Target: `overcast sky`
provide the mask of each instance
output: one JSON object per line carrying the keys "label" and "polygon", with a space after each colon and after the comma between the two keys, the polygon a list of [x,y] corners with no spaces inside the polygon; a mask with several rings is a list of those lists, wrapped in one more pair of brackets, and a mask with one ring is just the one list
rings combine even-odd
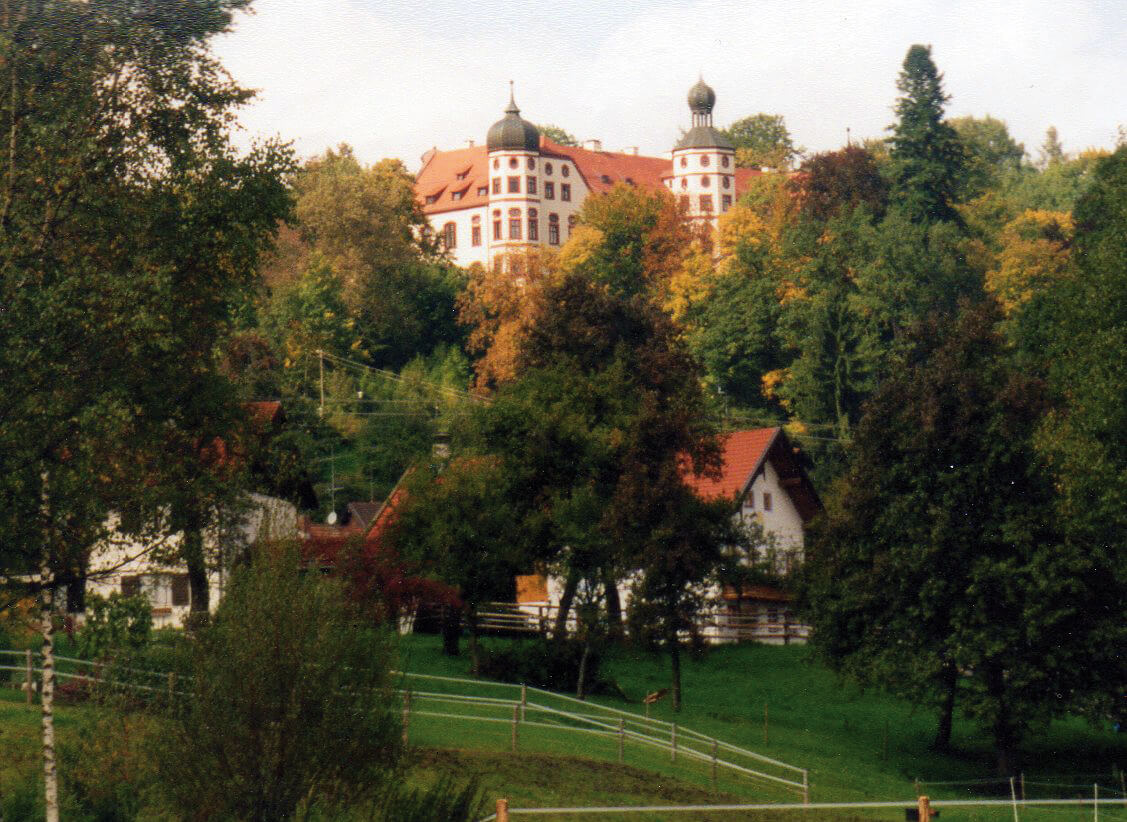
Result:
{"label": "overcast sky", "polygon": [[257,0],[253,14],[238,16],[233,32],[217,42],[216,51],[238,82],[259,90],[258,99],[243,111],[244,138],[279,135],[293,142],[302,158],[347,141],[365,163],[398,156],[414,171],[427,148],[449,149],[484,140],[486,129],[503,114],[511,78],[523,116],[534,122],[559,124],[580,138],[600,138],[608,151],[637,145],[644,154],[665,155],[690,117],[684,95],[700,73],[717,92],[716,125],[758,112],[783,114],[795,142],[814,152],[843,146],[848,126],[855,138],[881,136],[892,119],[896,78],[909,45],[930,43],[950,97],[948,114],[1000,117],[1034,158],[1048,126],[1055,124],[1067,151],[1114,144],[1117,124],[1127,123],[1127,4],[1122,0],[896,0],[837,2],[790,0],[543,0],[531,3],[480,0]]}

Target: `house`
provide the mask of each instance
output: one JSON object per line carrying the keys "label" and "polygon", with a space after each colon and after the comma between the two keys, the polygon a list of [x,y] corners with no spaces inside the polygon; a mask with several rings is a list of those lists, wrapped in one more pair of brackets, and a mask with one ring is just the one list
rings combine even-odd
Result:
{"label": "house", "polygon": [[569,238],[585,199],[623,184],[666,189],[676,196],[691,219],[713,223],[736,202],[758,170],[736,168],[734,144],[711,123],[716,94],[702,79],[687,94],[692,123],[667,157],[640,156],[635,148],[619,152],[605,151],[599,140],[586,140],[582,146],[564,146],[539,133],[537,127],[523,118],[512,96],[502,118],[488,129],[485,144],[447,151],[429,150],[422,158],[423,165],[416,178],[415,194],[431,228],[454,262],[464,267],[476,262],[487,266],[507,253],[534,246],[559,246]]}
{"label": "house", "polygon": [[[805,527],[822,509],[822,504],[782,427],[773,427],[736,431],[723,436],[721,473],[715,477],[684,475],[685,482],[704,499],[730,498],[736,507],[734,515],[746,521],[757,521],[774,544],[772,557],[759,557],[768,561],[777,575],[783,576],[804,560]],[[809,630],[794,617],[791,594],[777,585],[757,584],[719,592],[726,605],[718,618],[717,637],[736,639],[750,637],[770,642],[786,642],[804,639]]]}

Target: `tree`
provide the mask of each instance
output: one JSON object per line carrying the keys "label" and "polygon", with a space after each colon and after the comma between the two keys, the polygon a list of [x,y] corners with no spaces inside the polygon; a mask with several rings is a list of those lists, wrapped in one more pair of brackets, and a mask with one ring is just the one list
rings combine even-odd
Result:
{"label": "tree", "polygon": [[845,209],[864,205],[877,217],[883,214],[888,198],[888,187],[871,153],[857,145],[836,151],[819,153],[805,160],[790,184],[804,215],[825,222]]}
{"label": "tree", "polygon": [[1045,407],[1043,384],[1012,367],[997,331],[998,309],[989,304],[964,306],[952,323],[933,316],[910,333],[911,345],[869,401],[854,434],[850,468],[829,496],[828,515],[815,531],[807,553],[805,605],[813,623],[815,646],[835,667],[937,707],[941,713],[935,747],[948,747],[956,695],[961,691],[966,710],[984,723],[994,737],[999,773],[1013,774],[1020,738],[1033,721],[1068,710],[1068,695],[1075,692],[1088,650],[1083,631],[1085,600],[1073,580],[1084,555],[1062,551],[1053,514],[1053,479],[1032,447],[1032,435]]}
{"label": "tree", "polygon": [[988,116],[981,118],[969,116],[951,119],[948,123],[958,135],[966,151],[966,162],[960,199],[966,200],[980,195],[986,191],[1001,186],[1004,182],[1017,176],[1030,167],[1024,165],[1025,149],[1023,145],[1015,141],[1009,133],[1006,122]]}
{"label": "tree", "polygon": [[574,147],[579,145],[578,141],[572,134],[561,127],[550,124],[537,125],[537,127],[541,135],[555,142],[560,145]]}
{"label": "tree", "polygon": [[737,166],[748,168],[767,168],[773,170],[788,170],[798,155],[804,150],[800,147],[795,147],[782,115],[759,113],[736,121],[723,131],[735,145]]}
{"label": "tree", "polygon": [[1000,248],[996,266],[986,272],[986,289],[996,297],[1007,315],[1012,314],[1031,299],[1034,293],[1056,287],[1071,271],[1071,247],[1074,229],[1072,218],[1068,213],[1029,210],[1006,224],[999,237]]}
{"label": "tree", "polygon": [[966,153],[958,134],[943,118],[945,105],[949,98],[943,89],[942,77],[932,60],[930,46],[912,45],[907,54],[896,85],[901,93],[894,108],[899,120],[889,128],[892,132],[890,157],[891,199],[897,202],[910,221],[959,221],[955,206],[965,165]]}
{"label": "tree", "polygon": [[212,369],[211,355],[233,309],[252,280],[260,252],[289,208],[283,180],[290,169],[289,152],[268,144],[239,157],[227,143],[231,115],[249,94],[231,83],[206,48],[211,36],[226,29],[233,12],[248,5],[244,0],[166,4],[154,1],[82,3],[11,2],[0,17],[5,94],[0,95],[0,118],[8,138],[0,160],[0,376],[8,390],[0,411],[0,465],[5,501],[0,569],[20,579],[35,573],[35,583],[23,589],[39,595],[44,645],[43,723],[48,820],[58,819],[52,712],[54,611],[51,590],[80,576],[92,549],[105,535],[109,512],[121,512],[121,531],[146,536],[165,527],[159,516],[169,498],[169,464],[182,457],[161,452],[169,431],[192,431],[196,420],[185,411],[190,393]]}
{"label": "tree", "polygon": [[389,636],[368,623],[346,599],[335,580],[303,572],[295,546],[258,547],[251,565],[237,569],[213,620],[186,649],[178,685],[185,693],[173,702],[170,721],[157,744],[159,771],[171,801],[188,818],[288,819],[315,803],[338,804],[376,795],[394,776],[400,751],[401,727],[394,709],[390,677],[392,650]]}
{"label": "tree", "polygon": [[1038,166],[1042,171],[1063,162],[1067,157],[1059,138],[1058,132],[1055,126],[1049,126],[1046,132],[1044,141],[1039,150]]}

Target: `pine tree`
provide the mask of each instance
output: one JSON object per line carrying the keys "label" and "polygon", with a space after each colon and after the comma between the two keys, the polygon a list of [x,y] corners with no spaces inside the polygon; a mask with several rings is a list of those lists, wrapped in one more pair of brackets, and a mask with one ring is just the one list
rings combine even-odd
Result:
{"label": "pine tree", "polygon": [[897,84],[901,94],[895,107],[899,122],[891,126],[892,202],[904,210],[913,222],[960,221],[954,206],[966,159],[965,150],[956,132],[944,119],[944,107],[950,97],[943,90],[942,77],[932,60],[930,47],[916,44],[908,50]]}

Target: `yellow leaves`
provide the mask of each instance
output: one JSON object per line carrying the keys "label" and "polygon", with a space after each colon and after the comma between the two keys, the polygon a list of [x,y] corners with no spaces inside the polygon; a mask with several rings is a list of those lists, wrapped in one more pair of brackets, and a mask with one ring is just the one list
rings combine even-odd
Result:
{"label": "yellow leaves", "polygon": [[738,203],[719,218],[718,233],[718,244],[720,256],[724,258],[734,254],[742,245],[747,244],[758,247],[771,242],[771,237],[766,223],[752,208],[742,203]]}
{"label": "yellow leaves", "polygon": [[1071,243],[1074,235],[1074,225],[1070,214],[1063,212],[1028,210],[1004,226],[999,238],[1001,246],[995,266],[986,272],[985,287],[997,297],[1007,315],[1027,301],[1040,290],[1050,288],[1068,275]]}
{"label": "yellow leaves", "polygon": [[762,389],[764,396],[773,401],[777,402],[789,411],[790,409],[790,403],[780,395],[780,389],[789,376],[789,369],[784,368],[772,370],[766,373],[762,376]]}
{"label": "yellow leaves", "polygon": [[565,274],[571,273],[589,263],[603,243],[604,235],[602,231],[590,225],[580,224],[572,232],[570,238],[560,250],[558,257],[558,269]]}
{"label": "yellow leaves", "polygon": [[685,326],[686,317],[692,307],[698,304],[706,298],[711,290],[714,271],[711,254],[699,241],[694,241],[679,268],[674,274],[667,285],[663,301],[663,309],[680,325]]}

